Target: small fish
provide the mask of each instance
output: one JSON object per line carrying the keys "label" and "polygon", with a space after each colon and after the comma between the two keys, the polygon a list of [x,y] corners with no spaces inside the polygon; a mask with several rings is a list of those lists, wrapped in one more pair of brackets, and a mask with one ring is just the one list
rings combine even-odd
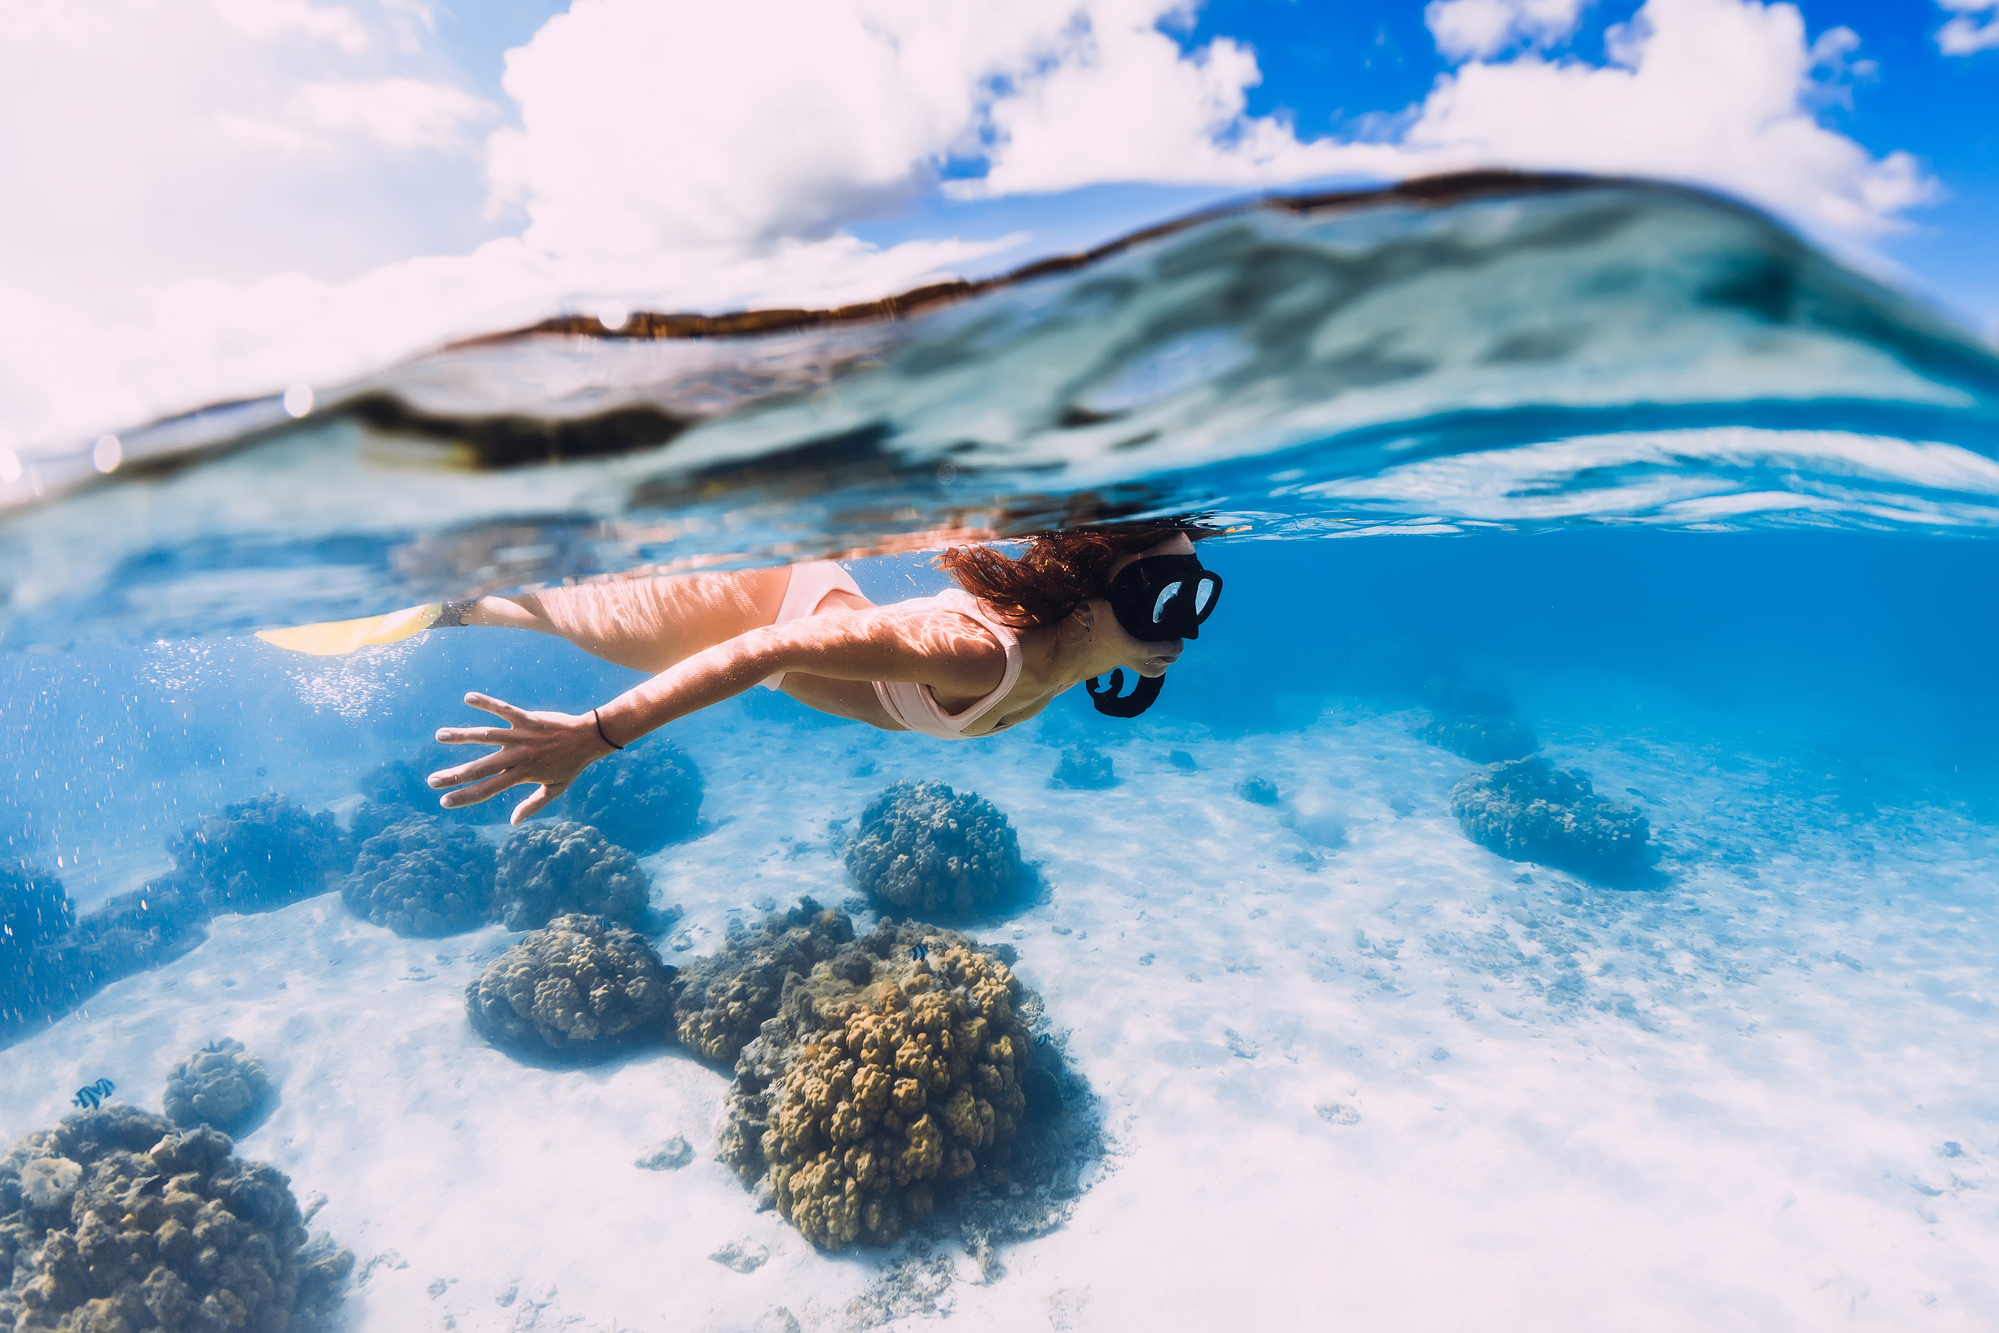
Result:
{"label": "small fish", "polygon": [[115,1089],[115,1084],[106,1077],[92,1084],[78,1090],[73,1101],[76,1106],[97,1109],[103,1099],[109,1096]]}
{"label": "small fish", "polygon": [[910,947],[910,955],[912,959],[917,960],[927,959],[927,947],[922,944],[915,944]]}

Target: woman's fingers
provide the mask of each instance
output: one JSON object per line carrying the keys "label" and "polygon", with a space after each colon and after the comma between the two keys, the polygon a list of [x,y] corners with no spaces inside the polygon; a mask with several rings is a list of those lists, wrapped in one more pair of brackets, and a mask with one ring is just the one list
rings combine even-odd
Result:
{"label": "woman's fingers", "polygon": [[482,727],[478,728],[441,728],[435,734],[437,742],[445,744],[479,744],[502,745],[514,734],[511,728]]}
{"label": "woman's fingers", "polygon": [[460,765],[432,773],[427,780],[433,790],[456,786],[495,774],[513,766],[516,761],[503,749]]}
{"label": "woman's fingers", "polygon": [[449,792],[440,799],[444,808],[453,809],[486,801],[517,785],[529,780],[515,775],[507,770],[474,785]]}
{"label": "woman's fingers", "polygon": [[440,728],[435,734],[440,743],[487,745],[497,747],[486,756],[432,773],[426,779],[431,789],[458,788],[441,797],[442,806],[453,809],[482,802],[516,785],[539,784],[513,811],[512,822],[517,824],[534,815],[563,793],[579,771],[599,756],[603,746],[592,718],[553,713],[532,714],[487,695],[474,692],[465,695],[466,704],[498,716],[512,725],[501,727]]}
{"label": "woman's fingers", "polygon": [[518,825],[545,807],[564,792],[569,783],[550,785],[539,785],[531,794],[514,808],[510,821],[512,825]]}
{"label": "woman's fingers", "polygon": [[463,701],[469,706],[498,715],[516,725],[526,722],[530,718],[526,711],[493,697],[476,692],[469,692]]}

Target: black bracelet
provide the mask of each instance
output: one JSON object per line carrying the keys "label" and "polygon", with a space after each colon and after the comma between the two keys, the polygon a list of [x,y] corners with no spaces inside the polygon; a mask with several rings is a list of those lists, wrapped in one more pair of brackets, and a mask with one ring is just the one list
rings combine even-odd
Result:
{"label": "black bracelet", "polygon": [[464,616],[478,606],[479,598],[464,600],[443,602],[438,615],[428,628],[464,627]]}
{"label": "black bracelet", "polygon": [[608,745],[615,750],[621,750],[625,747],[610,741],[602,726],[601,719],[598,713],[598,709],[593,708],[593,717],[599,736]]}

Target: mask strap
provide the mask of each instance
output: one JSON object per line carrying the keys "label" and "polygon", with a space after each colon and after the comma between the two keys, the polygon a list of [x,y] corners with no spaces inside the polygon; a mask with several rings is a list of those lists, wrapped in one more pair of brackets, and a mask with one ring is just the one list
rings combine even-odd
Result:
{"label": "mask strap", "polygon": [[1085,680],[1085,687],[1097,711],[1106,716],[1130,719],[1144,713],[1157,698],[1163,688],[1164,676],[1150,677],[1139,676],[1130,695],[1119,695],[1123,685],[1123,672],[1121,668],[1112,670],[1107,685],[1100,689],[1095,679]]}

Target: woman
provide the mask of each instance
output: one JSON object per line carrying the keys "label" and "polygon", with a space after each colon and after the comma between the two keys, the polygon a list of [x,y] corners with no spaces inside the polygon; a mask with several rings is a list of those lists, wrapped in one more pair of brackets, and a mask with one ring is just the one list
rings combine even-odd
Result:
{"label": "woman", "polygon": [[[1101,712],[1134,717],[1156,697],[1163,675],[1214,608],[1222,581],[1200,566],[1191,541],[1203,531],[1178,526],[1073,532],[1037,537],[1017,562],[983,546],[954,548],[938,558],[963,588],[878,608],[869,602],[843,570],[827,561],[773,570],[622,581],[446,605],[433,624],[514,627],[560,635],[602,659],[650,673],[650,679],[585,715],[528,711],[479,693],[467,694],[465,703],[503,718],[507,726],[439,729],[439,742],[496,746],[495,752],[428,777],[447,809],[483,802],[516,785],[537,785],[511,816],[519,824],[562,794],[586,766],[659,727],[762,683],[819,710],[893,731],[912,730],[952,740],[989,736],[1036,715],[1061,691],[1109,672],[1108,688],[1087,687]],[[1131,696],[1118,697],[1122,667],[1142,677]]]}

